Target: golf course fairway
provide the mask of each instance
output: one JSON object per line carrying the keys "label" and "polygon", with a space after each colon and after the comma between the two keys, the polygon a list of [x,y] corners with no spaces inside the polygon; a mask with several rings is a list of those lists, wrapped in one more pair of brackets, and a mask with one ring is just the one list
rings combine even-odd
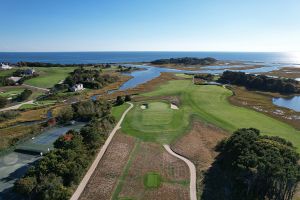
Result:
{"label": "golf course fairway", "polygon": [[[300,131],[287,124],[250,109],[245,108],[232,105],[228,102],[227,98],[232,95],[231,91],[220,86],[206,85],[195,85],[189,80],[174,80],[162,85],[152,92],[141,94],[146,97],[157,97],[156,100],[152,100],[148,102],[149,106],[144,110],[140,107],[144,102],[136,103],[135,107],[129,112],[122,125],[122,129],[124,133],[134,136],[146,141],[152,141],[160,143],[170,143],[188,131],[191,124],[192,118],[197,118],[215,125],[227,131],[232,132],[240,128],[256,128],[260,130],[262,134],[272,136],[279,136],[292,142],[297,147],[299,153],[300,141]],[[166,102],[160,100],[159,96],[178,96],[180,100],[179,110],[172,110]]]}

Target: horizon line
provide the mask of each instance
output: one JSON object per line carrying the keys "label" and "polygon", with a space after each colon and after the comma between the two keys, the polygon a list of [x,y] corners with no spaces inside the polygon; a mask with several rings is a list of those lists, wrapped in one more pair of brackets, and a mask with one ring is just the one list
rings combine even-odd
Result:
{"label": "horizon line", "polygon": [[114,50],[112,51],[0,51],[0,53],[98,53],[96,52],[102,53],[127,52],[132,52],[136,53],[143,52],[201,52],[206,53],[204,52],[213,53],[291,53],[300,52],[298,51],[204,51],[200,50],[195,51],[179,50],[171,51],[173,50]]}

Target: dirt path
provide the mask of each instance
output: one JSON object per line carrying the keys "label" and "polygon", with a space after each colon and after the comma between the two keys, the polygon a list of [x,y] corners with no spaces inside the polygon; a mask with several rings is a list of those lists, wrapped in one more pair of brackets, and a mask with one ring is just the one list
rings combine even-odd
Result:
{"label": "dirt path", "polygon": [[196,185],[196,168],[194,164],[189,160],[175,153],[170,147],[171,146],[164,144],[166,145],[163,145],[166,150],[169,153],[174,156],[180,159],[185,162],[188,166],[190,171],[190,199],[193,200],[197,200]]}
{"label": "dirt path", "polygon": [[133,104],[131,103],[127,103],[131,105],[130,106],[123,114],[121,118],[117,124],[111,132],[105,143],[102,147],[96,158],[89,169],[72,196],[70,200],[78,200],[81,194],[86,186],[88,182],[95,170],[99,162],[103,156],[107,149],[113,137],[117,131],[117,130],[121,128],[121,126],[120,126],[127,113],[133,108]]}
{"label": "dirt path", "polygon": [[17,109],[21,107],[22,105],[27,104],[33,104],[33,100],[29,100],[31,101],[27,101],[13,106],[1,109],[0,108],[0,112],[5,111]]}

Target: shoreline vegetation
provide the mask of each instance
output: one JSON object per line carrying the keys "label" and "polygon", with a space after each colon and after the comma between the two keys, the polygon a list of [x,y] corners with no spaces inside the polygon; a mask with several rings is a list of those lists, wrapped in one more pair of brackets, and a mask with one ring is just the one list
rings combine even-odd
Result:
{"label": "shoreline vegetation", "polygon": [[285,78],[279,78],[269,77],[265,75],[261,75],[247,74],[243,72],[227,71],[223,72],[218,81],[219,82],[223,84],[235,85],[244,86],[250,90],[257,90],[271,92],[278,92],[284,94],[299,94],[300,92],[300,86],[299,82],[293,79]]}

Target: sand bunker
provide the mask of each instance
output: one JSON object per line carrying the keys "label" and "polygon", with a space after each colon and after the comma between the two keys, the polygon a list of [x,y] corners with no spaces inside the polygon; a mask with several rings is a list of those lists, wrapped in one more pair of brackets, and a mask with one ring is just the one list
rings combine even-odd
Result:
{"label": "sand bunker", "polygon": [[179,109],[175,104],[171,104],[171,109],[178,110]]}
{"label": "sand bunker", "polygon": [[145,105],[141,105],[140,108],[142,109],[146,109],[146,106]]}

